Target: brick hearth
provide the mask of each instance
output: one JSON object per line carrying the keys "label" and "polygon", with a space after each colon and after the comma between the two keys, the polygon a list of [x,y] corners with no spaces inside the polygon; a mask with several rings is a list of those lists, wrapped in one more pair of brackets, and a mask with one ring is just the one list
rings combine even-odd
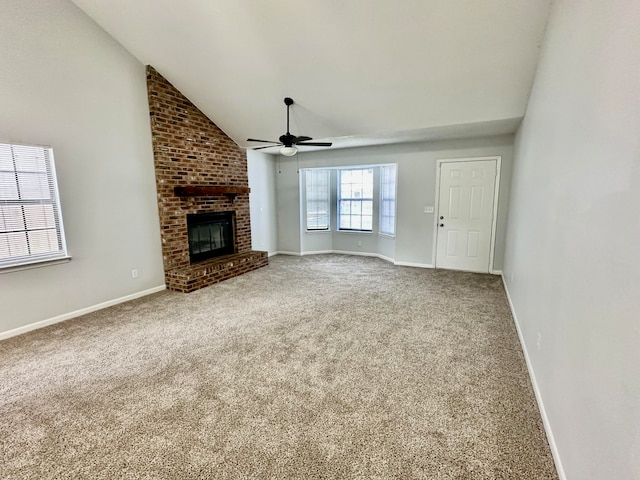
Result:
{"label": "brick hearth", "polygon": [[[147,83],[155,166],[166,288],[182,292],[190,292],[263,266],[268,264],[267,252],[251,251],[251,239],[249,197],[248,193],[233,195],[218,194],[201,196],[177,196],[174,192],[175,187],[205,186],[248,187],[247,162],[245,153],[196,107],[152,67],[147,66]],[[236,236],[235,253],[191,265],[189,258],[186,217],[188,213],[236,211]]]}

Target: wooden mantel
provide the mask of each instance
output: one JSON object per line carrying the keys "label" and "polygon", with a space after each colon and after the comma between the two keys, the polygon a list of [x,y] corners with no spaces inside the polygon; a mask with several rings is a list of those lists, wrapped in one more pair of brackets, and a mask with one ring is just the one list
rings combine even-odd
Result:
{"label": "wooden mantel", "polygon": [[234,199],[236,195],[243,194],[250,194],[250,187],[234,186],[175,186],[174,190],[175,196],[212,196],[225,195]]}

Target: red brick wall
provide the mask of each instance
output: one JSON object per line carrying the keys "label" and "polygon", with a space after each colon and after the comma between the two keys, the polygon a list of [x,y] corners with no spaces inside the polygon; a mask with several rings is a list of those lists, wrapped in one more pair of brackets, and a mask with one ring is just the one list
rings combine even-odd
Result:
{"label": "red brick wall", "polygon": [[237,186],[248,187],[246,152],[240,148],[182,94],[151,66],[147,66],[147,83],[154,156],[165,275],[167,285],[170,289],[169,274],[190,268],[187,235],[186,215],[191,213],[236,211],[236,252],[240,254],[251,252],[251,242],[249,194],[239,194],[233,202],[228,196],[179,197],[174,194],[174,186]]}

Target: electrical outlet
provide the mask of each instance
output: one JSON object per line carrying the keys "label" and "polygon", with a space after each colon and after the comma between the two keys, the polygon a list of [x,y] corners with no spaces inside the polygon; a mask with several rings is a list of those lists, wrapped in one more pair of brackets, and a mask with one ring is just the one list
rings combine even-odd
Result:
{"label": "electrical outlet", "polygon": [[358,248],[359,247],[362,247],[362,242],[360,239],[357,243]]}
{"label": "electrical outlet", "polygon": [[138,271],[137,269],[133,269],[132,271],[131,269],[131,278],[133,279],[138,278]]}

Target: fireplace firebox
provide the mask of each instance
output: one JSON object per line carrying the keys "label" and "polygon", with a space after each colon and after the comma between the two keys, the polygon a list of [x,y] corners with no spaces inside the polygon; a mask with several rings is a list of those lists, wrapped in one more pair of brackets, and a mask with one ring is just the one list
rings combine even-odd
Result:
{"label": "fireplace firebox", "polygon": [[200,262],[212,258],[235,253],[235,212],[230,211],[226,212],[187,214],[187,224],[190,262],[193,263]]}

